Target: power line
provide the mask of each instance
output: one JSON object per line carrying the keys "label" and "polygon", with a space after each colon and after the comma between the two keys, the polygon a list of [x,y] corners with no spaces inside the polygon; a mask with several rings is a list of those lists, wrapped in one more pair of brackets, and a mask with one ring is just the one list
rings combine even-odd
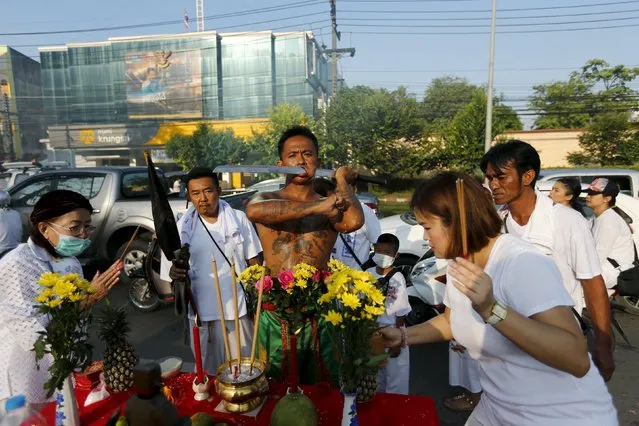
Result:
{"label": "power line", "polygon": [[[46,31],[30,32],[0,33],[0,36],[22,36],[47,35],[94,32],[141,28],[166,25],[181,24],[184,20],[172,20],[170,21],[164,21],[138,24],[134,24],[105,27],[99,27],[76,29],[70,29]],[[304,7],[315,5],[322,4],[323,0],[304,0],[292,4],[253,9],[218,15],[209,16],[204,18],[206,20],[220,19],[230,17],[244,16],[249,14],[264,13],[284,10],[293,8]]]}

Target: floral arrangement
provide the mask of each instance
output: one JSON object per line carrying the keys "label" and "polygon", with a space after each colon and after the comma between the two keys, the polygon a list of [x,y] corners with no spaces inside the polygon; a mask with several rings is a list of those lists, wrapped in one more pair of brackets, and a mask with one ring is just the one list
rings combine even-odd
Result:
{"label": "floral arrangement", "polygon": [[363,379],[368,375],[371,369],[376,367],[387,355],[373,356],[371,348],[371,339],[377,327],[376,318],[385,312],[385,297],[381,290],[376,286],[376,279],[369,273],[355,270],[335,260],[330,260],[329,265],[329,270],[332,274],[326,278],[326,291],[318,299],[319,309],[323,316],[331,325],[332,333],[340,362],[340,379],[343,393],[355,393]]}
{"label": "floral arrangement", "polygon": [[56,390],[61,390],[65,380],[75,369],[84,369],[90,364],[92,356],[92,347],[88,342],[88,327],[92,318],[90,309],[84,309],[84,303],[90,295],[95,292],[90,283],[76,274],[62,276],[57,273],[48,272],[42,274],[38,282],[42,288],[41,292],[36,298],[36,310],[49,318],[49,324],[45,331],[40,331],[33,348],[37,362],[43,359],[46,353],[53,357],[53,362],[49,369],[50,378],[44,385],[49,398]]}
{"label": "floral arrangement", "polygon": [[[317,302],[321,295],[325,293],[324,280],[331,274],[326,271],[322,271],[313,266],[303,263],[299,263],[290,270],[284,270],[276,276],[271,276],[267,268],[260,265],[254,265],[244,270],[239,276],[239,280],[245,284],[245,289],[256,295],[261,285],[260,279],[263,275],[263,304],[271,304],[279,317],[291,323],[298,324],[308,318],[316,315],[318,306]],[[252,300],[258,300],[254,296]]]}

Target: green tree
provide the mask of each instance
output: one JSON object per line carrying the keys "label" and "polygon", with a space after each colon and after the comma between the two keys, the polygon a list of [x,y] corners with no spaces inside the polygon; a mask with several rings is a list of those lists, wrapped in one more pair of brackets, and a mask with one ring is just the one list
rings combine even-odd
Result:
{"label": "green tree", "polygon": [[607,62],[599,59],[593,59],[588,61],[580,71],[571,73],[568,80],[533,86],[534,92],[530,100],[529,106],[538,116],[533,127],[540,129],[545,128],[586,128],[597,115],[612,112],[620,112],[625,113],[639,106],[637,92],[629,87],[629,83],[633,81],[639,74],[639,67],[627,67],[623,65],[610,66]]}
{"label": "green tree", "polygon": [[477,88],[466,79],[453,76],[446,76],[433,79],[425,91],[423,103],[423,108],[424,118],[428,124],[436,128],[447,125],[460,110],[470,103]]}
{"label": "green tree", "polygon": [[415,99],[408,96],[404,87],[394,91],[358,86],[341,90],[338,97],[332,100],[323,117],[322,139],[327,148],[327,160],[333,162],[332,166],[347,163],[356,166],[364,167],[379,175],[393,175],[408,176],[418,172],[419,157],[423,154],[422,140],[424,129],[424,123],[420,106]]}
{"label": "green tree", "polygon": [[204,123],[199,123],[195,132],[191,135],[177,135],[173,137],[167,142],[166,149],[167,155],[175,160],[178,165],[184,170],[188,170],[198,166],[205,166],[213,168],[219,165],[241,163],[246,155],[247,147],[243,140],[235,136],[232,129],[219,130],[213,129],[208,125]]}
{"label": "green tree", "polygon": [[[486,110],[487,98],[484,90],[476,88],[470,103],[463,108],[457,113],[444,133],[437,157],[443,162],[442,166],[459,169],[470,173],[477,169],[484,152],[486,121]],[[502,104],[498,98],[494,103],[492,136],[493,138],[507,130],[521,130],[523,127],[515,111],[511,108]]]}
{"label": "green tree", "polygon": [[639,162],[639,134],[636,127],[630,121],[630,113],[624,112],[610,112],[600,114],[593,118],[586,131],[580,138],[580,146],[583,152],[573,152],[568,155],[568,159],[572,164],[581,166],[595,164],[603,166],[630,165]]}
{"label": "green tree", "polygon": [[[274,164],[279,160],[278,149],[278,142],[283,132],[295,125],[302,125],[308,127],[317,134],[317,130],[318,126],[316,120],[311,116],[305,113],[299,105],[295,104],[282,103],[270,108],[268,112],[269,121],[261,131],[253,130],[253,134],[250,140],[250,153],[247,157],[247,162],[254,164]],[[324,148],[320,144],[320,151]]]}

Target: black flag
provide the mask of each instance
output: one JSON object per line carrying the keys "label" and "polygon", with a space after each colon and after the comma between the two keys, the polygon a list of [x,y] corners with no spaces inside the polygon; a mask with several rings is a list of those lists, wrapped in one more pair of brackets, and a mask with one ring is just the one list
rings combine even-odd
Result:
{"label": "black flag", "polygon": [[168,260],[171,261],[175,259],[175,252],[181,248],[180,237],[174,215],[167,197],[167,192],[158,175],[154,165],[149,151],[145,149],[144,154],[148,169],[149,183],[149,188],[151,196],[152,208],[152,212],[157,240],[162,251]]}

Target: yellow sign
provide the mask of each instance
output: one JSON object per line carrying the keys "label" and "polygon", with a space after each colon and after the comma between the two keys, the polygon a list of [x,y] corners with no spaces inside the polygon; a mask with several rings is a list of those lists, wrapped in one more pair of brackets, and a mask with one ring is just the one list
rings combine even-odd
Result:
{"label": "yellow sign", "polygon": [[94,130],[90,129],[85,129],[80,132],[80,141],[85,144],[88,145],[92,144],[95,140],[95,134]]}

